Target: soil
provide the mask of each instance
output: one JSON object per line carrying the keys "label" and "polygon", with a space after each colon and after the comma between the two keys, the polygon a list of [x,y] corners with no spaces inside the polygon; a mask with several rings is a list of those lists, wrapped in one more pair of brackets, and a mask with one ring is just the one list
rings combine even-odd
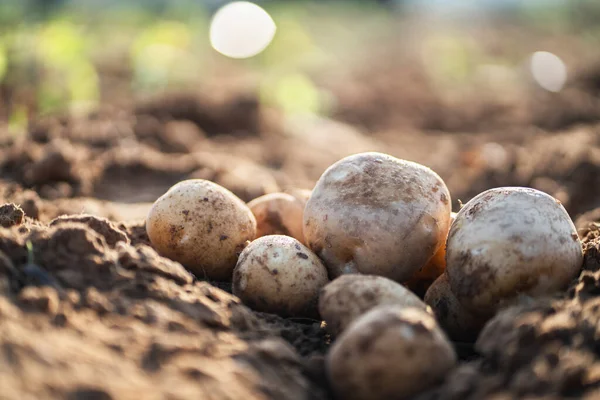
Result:
{"label": "soil", "polygon": [[[243,93],[218,103],[202,92],[172,93],[117,109],[105,106],[86,116],[56,115],[36,118],[22,137],[0,133],[0,397],[8,399],[191,399],[331,399],[323,360],[331,340],[320,320],[286,318],[252,311],[231,294],[231,283],[202,281],[179,264],[159,256],[150,246],[143,221],[151,203],[177,181],[190,178],[210,179],[226,187],[246,201],[267,193],[311,186],[331,163],[351,153],[375,150],[423,163],[438,172],[450,188],[454,208],[489,187],[512,185],[536,187],[557,197],[576,221],[585,243],[585,263],[581,274],[568,291],[549,299],[524,299],[520,306],[502,311],[486,325],[475,343],[455,343],[462,361],[445,380],[418,399],[591,398],[600,397],[600,223],[600,165],[600,109],[589,102],[589,85],[574,83],[556,96],[532,94],[525,114],[486,99],[480,103],[468,98],[456,106],[439,101],[415,79],[411,98],[391,93],[362,79],[356,91],[383,101],[385,107],[354,101],[340,89],[340,103],[333,119],[286,116],[260,105],[255,95]],[[408,102],[422,105],[399,123],[393,116]]]}

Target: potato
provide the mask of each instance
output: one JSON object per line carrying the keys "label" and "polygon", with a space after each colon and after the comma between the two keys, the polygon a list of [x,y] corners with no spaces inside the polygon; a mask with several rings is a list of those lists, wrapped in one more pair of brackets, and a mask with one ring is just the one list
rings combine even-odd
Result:
{"label": "potato", "polygon": [[387,305],[375,308],[357,319],[332,345],[326,359],[327,374],[336,398],[347,400],[370,400],[405,399],[411,397],[441,381],[457,361],[457,357],[450,343],[432,316],[422,310]]}
{"label": "potato", "polygon": [[[421,295],[427,290],[437,278],[443,274],[446,268],[446,262],[445,258],[446,254],[445,240],[444,243],[427,263],[424,267],[414,273],[413,276],[404,284],[412,291]],[[451,225],[457,214],[453,212],[451,214]]]}
{"label": "potato", "polygon": [[259,238],[252,242],[241,254],[233,274],[233,294],[239,297],[243,303],[256,310],[278,314],[282,316],[297,316],[316,317],[318,296],[322,287],[328,283],[327,270],[318,257],[296,239],[282,235],[271,235]]}
{"label": "potato", "polygon": [[567,286],[578,273],[582,265],[583,257],[582,246],[572,221],[560,202],[547,194],[531,188],[504,187],[488,190],[475,197],[460,210],[450,230],[447,243],[447,273],[452,291],[463,306],[476,314],[489,316],[499,308],[513,301],[521,294],[535,297],[550,294]]}
{"label": "potato", "polygon": [[404,307],[415,307],[424,310],[428,309],[426,304],[402,285],[384,277],[355,274],[349,274],[340,277],[327,284],[320,293],[319,302],[319,313],[326,322],[328,331],[337,335],[344,331],[353,321],[371,309],[381,305],[394,305]]}
{"label": "potato", "polygon": [[430,169],[416,163],[402,160],[384,154],[372,152],[358,154],[342,159],[328,168],[318,181],[306,206],[304,214],[304,235],[309,246],[326,264],[331,279],[346,273],[359,273],[384,276],[399,282],[407,280],[414,272],[423,267],[443,244],[450,226],[450,195],[446,186],[440,177]]}
{"label": "potato", "polygon": [[146,218],[146,228],[151,244],[159,254],[179,262],[200,278],[209,278],[215,280],[230,280],[239,254],[245,246],[247,241],[253,239],[256,234],[256,221],[252,213],[243,201],[226,189],[212,182],[199,179],[181,181],[172,187],[154,203]]}
{"label": "potato", "polygon": [[290,194],[282,193],[271,193],[257,198],[248,203],[248,206],[256,218],[257,224],[257,237],[280,234],[290,236],[304,243],[303,226],[303,215],[305,202],[298,199]]}
{"label": "potato", "polygon": [[286,193],[291,195],[301,202],[302,202],[305,206],[312,193],[312,190],[308,189],[294,188],[290,188],[283,191]]}
{"label": "potato", "polygon": [[471,342],[475,340],[479,332],[485,323],[485,319],[474,315],[462,306],[451,290],[447,274],[439,276],[426,292],[424,300],[427,305],[431,307],[440,325],[452,340],[463,342]]}

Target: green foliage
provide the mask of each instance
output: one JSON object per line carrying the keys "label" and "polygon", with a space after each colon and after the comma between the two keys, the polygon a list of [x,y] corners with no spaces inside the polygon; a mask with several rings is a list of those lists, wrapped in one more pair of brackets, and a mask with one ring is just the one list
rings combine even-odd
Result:
{"label": "green foliage", "polygon": [[323,97],[320,91],[308,76],[298,73],[294,73],[285,75],[265,81],[260,89],[260,94],[261,100],[265,103],[279,108],[290,114],[320,114],[323,110]]}
{"label": "green foliage", "polygon": [[0,44],[0,82],[1,84],[6,74],[8,66],[8,56],[6,52],[5,46],[1,43]]}
{"label": "green foliage", "polygon": [[[326,113],[326,96],[311,78],[314,71],[326,71],[354,48],[362,48],[379,35],[382,29],[396,23],[390,12],[375,1],[286,1],[278,0],[258,2],[272,15],[278,26],[274,41],[263,53],[249,60],[229,60],[209,48],[208,33],[211,13],[224,2],[193,0],[0,0],[0,84],[10,86],[15,92],[11,125],[17,129],[27,118],[24,97],[36,103],[28,105],[42,112],[92,105],[100,102],[104,64],[110,60],[129,76],[134,93],[159,90],[175,86],[188,86],[210,80],[223,67],[252,74],[258,71],[264,78],[259,89],[262,101],[293,113]],[[582,40],[600,44],[600,31],[596,23],[600,18],[600,2],[596,0],[533,0],[525,2],[515,2],[508,15],[526,25],[541,30],[578,32]],[[426,39],[423,46],[423,62],[434,82],[442,85],[461,84],[475,73],[477,65],[487,62],[485,52],[457,29]]]}

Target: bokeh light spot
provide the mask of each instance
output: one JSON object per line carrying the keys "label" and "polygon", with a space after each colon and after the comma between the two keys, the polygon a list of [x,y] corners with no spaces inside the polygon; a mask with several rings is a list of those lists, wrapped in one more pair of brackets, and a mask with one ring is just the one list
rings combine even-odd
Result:
{"label": "bokeh light spot", "polygon": [[256,55],[263,51],[272,41],[276,31],[276,27],[275,23],[269,14],[262,8],[255,4],[243,1],[228,4],[219,9],[212,19],[210,29],[210,39],[212,47],[221,54],[233,58],[248,58]]}
{"label": "bokeh light spot", "polygon": [[544,51],[537,51],[531,56],[530,67],[531,72],[534,79],[542,88],[551,92],[559,92],[563,87],[566,82],[567,76],[567,69],[565,64],[559,57],[552,53]]}

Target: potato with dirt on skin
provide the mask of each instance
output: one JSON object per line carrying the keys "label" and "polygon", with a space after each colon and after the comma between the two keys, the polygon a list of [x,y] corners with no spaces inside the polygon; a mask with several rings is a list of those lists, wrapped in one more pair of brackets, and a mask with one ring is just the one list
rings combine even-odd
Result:
{"label": "potato with dirt on skin", "polygon": [[382,153],[371,152],[353,155],[343,159],[330,166],[318,180],[304,211],[304,236],[309,246],[326,264],[331,279],[347,273],[359,273],[384,276],[398,282],[405,282],[416,271],[423,267],[443,244],[450,225],[451,204],[449,191],[441,178],[429,168],[413,162],[398,159]]}
{"label": "potato with dirt on skin", "polygon": [[285,235],[290,236],[304,243],[303,226],[303,216],[305,203],[290,194],[284,193],[271,193],[259,197],[248,203],[248,206],[256,218],[257,224],[257,237],[269,235]]}
{"label": "potato with dirt on skin", "polygon": [[348,328],[332,345],[326,359],[327,374],[336,399],[349,400],[372,400],[405,399],[410,398],[442,381],[457,361],[456,353],[445,335],[438,326],[433,316],[417,308],[405,308],[387,305],[375,308],[365,314],[351,324]]}
{"label": "potato with dirt on skin", "polygon": [[355,320],[373,308],[383,305],[392,305],[404,307],[415,307],[427,311],[428,307],[422,300],[400,284],[384,277],[356,274],[348,274],[340,277],[327,284],[321,291],[319,298],[319,313],[327,325],[327,329],[330,333],[338,335],[342,332]]}
{"label": "potato with dirt on skin", "polygon": [[237,296],[247,305],[254,310],[278,314],[282,316],[309,317],[317,317],[317,304],[319,293],[322,287],[328,283],[327,270],[317,256],[297,240],[291,237],[282,235],[269,235],[257,239],[248,245],[239,258],[233,274],[233,294]]}
{"label": "potato with dirt on skin", "polygon": [[[443,274],[446,268],[446,245],[444,240],[444,243],[427,263],[424,267],[414,273],[412,277],[404,284],[413,291],[418,292],[425,290],[432,285],[435,280]],[[450,226],[458,213],[452,212]]]}
{"label": "potato with dirt on skin", "polygon": [[152,246],[163,256],[179,262],[200,278],[229,281],[238,257],[248,241],[254,239],[256,232],[256,222],[252,213],[245,203],[228,190],[212,182],[200,179],[181,181],[172,187],[154,203],[146,218],[146,229]]}
{"label": "potato with dirt on skin", "polygon": [[531,188],[515,187],[504,187],[485,191],[468,202],[459,212],[449,232],[446,250],[447,272],[452,292],[465,308],[477,315],[490,316],[500,308],[510,304],[522,295],[534,297],[548,295],[565,288],[580,271],[583,261],[583,250],[575,227],[568,214],[560,202],[548,194]]}
{"label": "potato with dirt on skin", "polygon": [[474,315],[462,306],[451,290],[447,274],[444,273],[434,281],[425,294],[424,301],[432,309],[437,321],[451,339],[460,342],[471,342],[475,340],[479,332],[485,323],[486,319]]}
{"label": "potato with dirt on skin", "polygon": [[284,190],[284,192],[291,195],[299,201],[306,205],[312,193],[312,190],[308,189],[294,188],[291,188]]}

